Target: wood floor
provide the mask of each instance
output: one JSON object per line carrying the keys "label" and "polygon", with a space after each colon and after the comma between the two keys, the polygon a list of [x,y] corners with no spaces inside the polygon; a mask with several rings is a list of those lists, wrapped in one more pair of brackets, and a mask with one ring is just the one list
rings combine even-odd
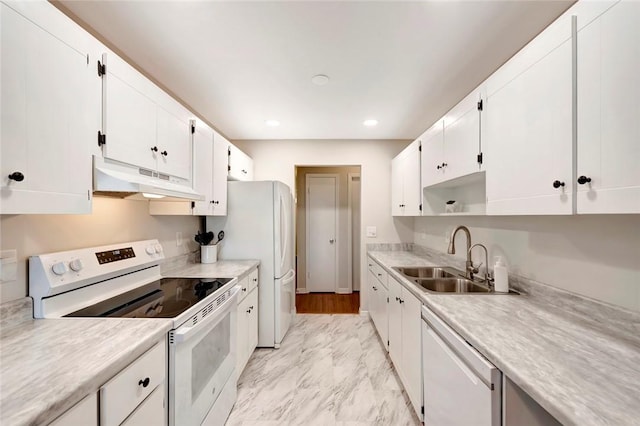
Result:
{"label": "wood floor", "polygon": [[360,301],[359,292],[354,292],[350,294],[320,293],[296,294],[296,311],[300,314],[357,314],[359,311]]}

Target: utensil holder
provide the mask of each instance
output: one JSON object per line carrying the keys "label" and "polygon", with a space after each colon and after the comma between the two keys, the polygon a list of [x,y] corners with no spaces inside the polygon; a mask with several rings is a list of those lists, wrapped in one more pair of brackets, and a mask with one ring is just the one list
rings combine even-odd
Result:
{"label": "utensil holder", "polygon": [[218,245],[202,245],[201,248],[201,264],[209,264],[217,262],[217,253]]}

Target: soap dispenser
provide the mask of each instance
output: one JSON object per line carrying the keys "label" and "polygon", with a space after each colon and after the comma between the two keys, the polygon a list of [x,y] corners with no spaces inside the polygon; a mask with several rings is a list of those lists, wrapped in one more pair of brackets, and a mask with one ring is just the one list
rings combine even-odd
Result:
{"label": "soap dispenser", "polygon": [[501,256],[496,256],[495,260],[494,269],[494,288],[496,292],[508,293],[509,289],[508,280],[508,271],[506,266]]}

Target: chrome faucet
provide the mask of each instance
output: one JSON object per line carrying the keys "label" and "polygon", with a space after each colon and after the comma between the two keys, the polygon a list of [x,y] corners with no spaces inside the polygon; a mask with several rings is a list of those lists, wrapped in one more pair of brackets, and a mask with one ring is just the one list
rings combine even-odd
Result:
{"label": "chrome faucet", "polygon": [[[488,251],[486,247],[482,244],[477,243],[473,245],[468,249],[468,255],[470,259],[471,253],[473,248],[477,246],[484,249],[485,257],[485,263],[484,261],[485,269],[485,283],[492,289],[492,283],[493,279],[489,271],[488,264]],[[483,264],[481,263],[476,267],[472,267],[472,273],[475,274],[479,273],[479,267]]]}
{"label": "chrome faucet", "polygon": [[466,234],[467,240],[467,250],[466,271],[468,278],[472,280],[473,279],[474,269],[471,259],[471,237],[469,229],[465,226],[458,226],[452,231],[448,248],[447,253],[450,254],[455,254],[455,237],[458,231],[462,230]]}

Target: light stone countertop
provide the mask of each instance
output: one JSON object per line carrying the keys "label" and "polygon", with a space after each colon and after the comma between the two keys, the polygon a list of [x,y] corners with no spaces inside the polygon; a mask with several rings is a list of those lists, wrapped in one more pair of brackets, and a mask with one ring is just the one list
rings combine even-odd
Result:
{"label": "light stone countertop", "polygon": [[100,318],[62,318],[58,319],[28,319],[10,326],[3,326],[0,335],[0,424],[13,426],[47,424],[69,409],[87,395],[96,392],[105,383],[164,337],[172,326],[171,320],[156,319]]}
{"label": "light stone countertop", "polygon": [[[560,422],[567,425],[640,424],[640,332],[640,315],[587,300],[580,302],[574,295],[563,301],[553,301],[528,295],[454,295],[426,293],[390,267],[397,266],[443,266],[443,261],[407,252],[371,251],[367,253],[465,339]],[[584,306],[569,306],[582,303]]]}
{"label": "light stone countertop", "polygon": [[258,260],[220,260],[212,264],[191,263],[169,270],[163,271],[162,274],[165,277],[196,278],[232,278],[236,277],[241,278],[260,263]]}

